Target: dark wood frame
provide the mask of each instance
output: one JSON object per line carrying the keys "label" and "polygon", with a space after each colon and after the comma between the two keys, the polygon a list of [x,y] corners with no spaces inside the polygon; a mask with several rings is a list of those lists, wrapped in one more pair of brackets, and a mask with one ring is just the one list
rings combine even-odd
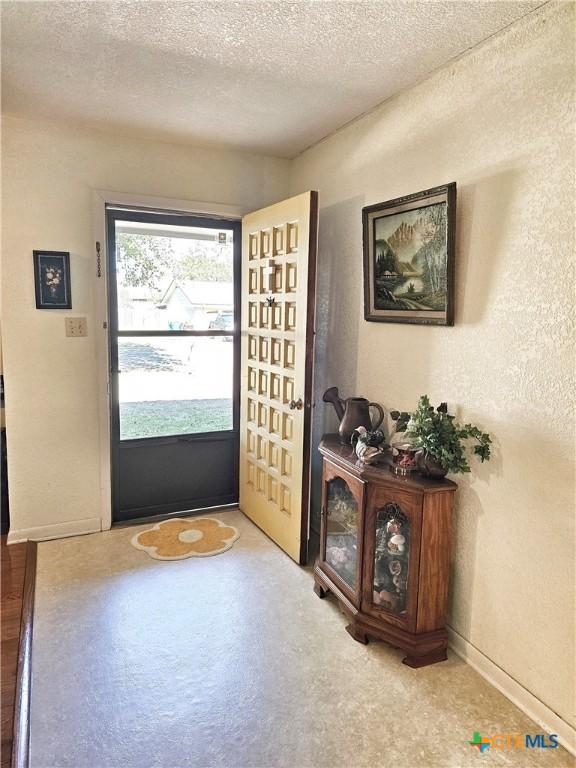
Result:
{"label": "dark wood frame", "polygon": [[[419,667],[447,659],[448,636],[445,624],[448,607],[451,532],[453,501],[456,484],[448,480],[431,480],[419,476],[397,477],[385,466],[368,466],[357,460],[352,448],[341,444],[338,435],[325,435],[320,445],[320,451],[323,456],[323,506],[322,510],[320,554],[314,568],[314,590],[319,597],[325,597],[328,592],[333,592],[350,621],[346,629],[356,641],[367,644],[369,636],[384,640],[406,651],[404,663],[413,667]],[[376,517],[378,510],[389,503],[398,503],[410,523],[410,549],[407,604],[404,611],[397,613],[373,602],[373,582]],[[327,526],[325,505],[327,485],[334,477],[344,478],[356,499],[360,498],[357,527],[358,558],[362,564],[357,591],[351,590],[325,560]],[[351,477],[357,489],[362,485],[365,489],[359,498],[350,482]]]}
{"label": "dark wood frame", "polygon": [[318,191],[310,191],[310,215],[308,253],[307,316],[306,337],[306,361],[304,404],[303,444],[303,477],[302,488],[300,564],[306,564],[308,560],[308,547],[311,480],[311,449],[314,372],[315,322],[315,305],[317,266],[318,225]]}
{"label": "dark wood frame", "polygon": [[[52,251],[44,250],[34,250],[33,255],[34,275],[35,291],[36,309],[53,310],[72,309],[71,291],[70,256],[69,252]],[[65,296],[67,300],[64,304],[55,305],[42,303],[40,261],[41,256],[47,256],[53,258],[57,257],[62,258],[66,290]]]}
{"label": "dark wood frame", "polygon": [[[455,241],[456,229],[456,182],[447,184],[384,202],[364,207],[362,211],[363,231],[364,289],[364,316],[367,321],[376,322],[452,326],[454,322]],[[390,215],[394,213],[393,209],[407,206],[406,210],[418,209],[426,206],[429,199],[443,195],[447,204],[447,299],[446,310],[443,317],[418,317],[418,312],[413,316],[376,315],[371,310],[371,297],[373,290],[370,279],[370,244],[374,238],[374,232],[371,226],[372,215],[380,213]]]}
{"label": "dark wood frame", "polygon": [[37,543],[29,540],[27,544],[24,584],[23,590],[18,659],[16,697],[14,715],[12,750],[11,768],[25,768],[29,765],[30,733],[31,676],[33,624],[37,554]]}
{"label": "dark wood frame", "polygon": [[[162,212],[118,205],[106,205],[106,214],[108,285],[108,330],[110,385],[110,422],[112,510],[113,522],[127,522],[131,519],[148,518],[152,516],[172,515],[182,511],[234,504],[238,502],[239,470],[240,373],[241,271],[241,220],[221,217],[214,215],[194,215],[172,211]],[[119,518],[119,490],[118,463],[120,442],[118,368],[118,338],[124,336],[131,337],[176,336],[218,336],[233,337],[234,368],[233,373],[233,430],[191,434],[168,435],[155,438],[139,438],[121,441],[125,448],[137,447],[152,440],[160,444],[183,442],[200,443],[209,440],[229,440],[235,443],[235,459],[233,483],[236,490],[236,494],[185,501],[175,504],[158,505],[131,510],[130,516]],[[234,286],[234,330],[148,331],[122,331],[118,330],[115,243],[115,224],[116,220],[136,222],[168,224],[232,230],[234,234],[233,274]],[[218,467],[214,467],[215,475],[221,471]]]}

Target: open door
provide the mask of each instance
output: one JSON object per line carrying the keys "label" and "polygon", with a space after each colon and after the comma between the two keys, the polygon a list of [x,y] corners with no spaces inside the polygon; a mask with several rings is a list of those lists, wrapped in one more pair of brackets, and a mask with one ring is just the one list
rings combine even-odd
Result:
{"label": "open door", "polygon": [[308,192],[245,216],[242,225],[242,300],[241,343],[240,456],[240,509],[297,562],[305,564],[307,554],[310,471],[310,433],[312,402],[314,323],[318,202],[317,192]]}
{"label": "open door", "polygon": [[238,464],[240,348],[240,221],[209,217],[129,209],[118,206],[107,207],[109,274],[109,338],[113,513],[114,522],[234,504],[238,501]]}

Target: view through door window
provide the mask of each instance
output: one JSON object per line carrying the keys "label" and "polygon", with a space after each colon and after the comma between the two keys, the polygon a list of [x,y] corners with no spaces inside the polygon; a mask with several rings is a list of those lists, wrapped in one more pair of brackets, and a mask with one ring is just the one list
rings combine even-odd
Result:
{"label": "view through door window", "polygon": [[[233,430],[234,304],[233,261],[233,230],[116,221],[116,254],[120,436],[121,440]],[[182,332],[196,332],[193,336]]]}

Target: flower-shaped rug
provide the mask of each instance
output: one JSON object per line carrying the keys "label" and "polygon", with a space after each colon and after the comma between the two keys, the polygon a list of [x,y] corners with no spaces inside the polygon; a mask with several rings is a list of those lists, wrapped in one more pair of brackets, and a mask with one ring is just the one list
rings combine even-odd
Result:
{"label": "flower-shaped rug", "polygon": [[157,523],[150,529],[138,533],[130,541],[135,548],[145,551],[152,558],[162,560],[177,560],[192,557],[199,557],[217,555],[231,548],[240,535],[237,529],[213,518],[200,517],[187,520],[183,519],[170,519]]}

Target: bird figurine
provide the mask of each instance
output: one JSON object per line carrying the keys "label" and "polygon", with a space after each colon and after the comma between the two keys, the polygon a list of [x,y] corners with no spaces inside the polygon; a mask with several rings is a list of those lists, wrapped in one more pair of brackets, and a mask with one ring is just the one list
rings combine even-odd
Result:
{"label": "bird figurine", "polygon": [[351,442],[357,456],[364,464],[372,464],[384,450],[384,434],[379,430],[370,433],[364,426],[360,426],[352,433]]}

